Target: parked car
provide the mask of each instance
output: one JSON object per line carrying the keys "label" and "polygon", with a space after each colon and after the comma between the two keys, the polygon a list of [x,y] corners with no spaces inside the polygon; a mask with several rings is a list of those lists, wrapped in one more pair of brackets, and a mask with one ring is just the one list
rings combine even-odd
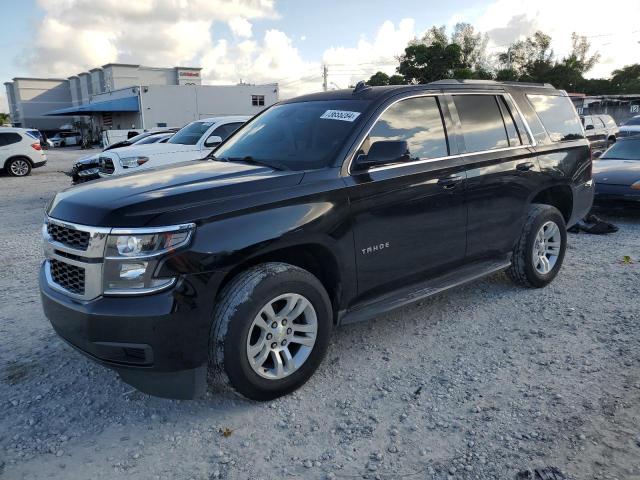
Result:
{"label": "parked car", "polygon": [[81,141],[81,134],[77,132],[60,132],[51,137],[50,139],[54,147],[61,147],[79,145]]}
{"label": "parked car", "polygon": [[46,165],[46,156],[41,146],[38,138],[39,134],[38,130],[9,127],[2,127],[0,130],[0,164],[6,173],[12,176],[21,177],[29,175],[32,169]]}
{"label": "parked car", "polygon": [[[83,158],[76,162],[72,168],[67,174],[72,177],[72,184],[82,183],[88,181],[100,178],[99,171],[99,164],[100,154],[93,154],[93,155]],[[171,131],[167,133],[146,132],[138,136],[138,139],[132,138],[133,145],[145,145],[155,143],[166,143],[175,132]]]}
{"label": "parked car", "polygon": [[133,145],[133,144],[137,144],[142,140],[150,136],[163,133],[169,133],[173,134],[179,130],[178,128],[170,128],[168,129],[154,130],[141,133],[125,140],[111,144],[104,148],[103,151],[115,149]]}
{"label": "parked car", "polygon": [[640,206],[640,135],[621,138],[601,156],[599,160],[594,163],[593,173],[595,185],[595,202],[601,205],[629,205]]}
{"label": "parked car", "polygon": [[619,131],[619,137],[626,137],[631,136],[640,135],[640,115],[636,115],[628,120],[622,125],[620,126]]}
{"label": "parked car", "polygon": [[216,147],[245,123],[251,117],[243,116],[229,116],[203,119],[190,123],[178,131],[165,144],[145,145],[134,145],[104,152],[99,155],[100,166],[99,175],[105,177],[130,173],[134,170],[161,167],[174,163],[203,159]]}
{"label": "parked car", "polygon": [[603,151],[615,142],[619,131],[619,129],[613,118],[609,115],[603,115],[586,115],[582,117],[582,121],[586,134],[587,138],[591,144],[592,148]]}
{"label": "parked car", "polygon": [[[58,334],[88,357],[116,370],[125,382],[154,395],[189,398],[203,391],[208,372],[250,399],[269,400],[299,388],[322,362],[334,326],[368,319],[450,288],[504,269],[517,284],[542,288],[554,279],[562,266],[567,241],[566,230],[591,209],[593,194],[590,148],[579,119],[567,94],[550,86],[491,82],[448,81],[414,86],[368,87],[361,83],[353,90],[324,92],[287,100],[265,109],[215,150],[206,161],[170,166],[160,170],[135,173],[77,187],[58,194],[48,206],[43,229],[46,259],[39,274],[44,310]],[[191,125],[172,137],[194,146],[214,134],[215,120]]]}

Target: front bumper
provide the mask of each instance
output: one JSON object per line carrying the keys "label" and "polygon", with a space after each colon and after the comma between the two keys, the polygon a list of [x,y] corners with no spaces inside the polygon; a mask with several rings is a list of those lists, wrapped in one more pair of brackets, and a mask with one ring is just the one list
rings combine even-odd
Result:
{"label": "front bumper", "polygon": [[55,331],[67,342],[91,359],[117,371],[122,379],[143,392],[162,397],[187,399],[200,396],[206,388],[206,373],[212,304],[198,305],[196,292],[202,288],[197,278],[195,282],[184,278],[171,290],[151,295],[136,297],[99,297],[89,301],[75,300],[51,288],[47,282],[43,263],[40,273],[40,285],[43,308]]}

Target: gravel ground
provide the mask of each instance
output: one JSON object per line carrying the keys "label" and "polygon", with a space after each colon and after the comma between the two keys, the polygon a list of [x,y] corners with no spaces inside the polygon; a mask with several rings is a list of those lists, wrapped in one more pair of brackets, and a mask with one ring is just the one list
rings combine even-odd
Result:
{"label": "gravel ground", "polygon": [[189,479],[377,478],[382,479],[512,479],[523,469],[555,465],[573,479],[640,479],[640,215],[612,219],[621,229],[611,236],[570,235],[565,264],[557,280],[545,289],[531,290],[514,287],[502,273],[448,292],[367,323],[337,329],[326,360],[309,383],[293,395],[262,405],[222,393],[197,401],[174,401],[150,397],[131,389],[117,378],[116,374],[85,359],[57,338],[42,312],[37,287],[37,270],[41,260],[40,229],[43,207],[52,194],[70,183],[61,172],[84,152],[69,149],[50,152],[48,165],[22,180],[1,176],[0,287],[0,477],[15,479],[110,479],[114,478]]}

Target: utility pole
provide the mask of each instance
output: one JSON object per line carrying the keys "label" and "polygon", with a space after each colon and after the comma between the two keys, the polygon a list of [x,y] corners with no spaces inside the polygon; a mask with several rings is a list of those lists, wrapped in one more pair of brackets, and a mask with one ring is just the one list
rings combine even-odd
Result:
{"label": "utility pole", "polygon": [[328,89],[328,69],[326,64],[324,65],[323,66],[323,74],[322,72],[323,80],[323,91],[325,91],[325,93]]}

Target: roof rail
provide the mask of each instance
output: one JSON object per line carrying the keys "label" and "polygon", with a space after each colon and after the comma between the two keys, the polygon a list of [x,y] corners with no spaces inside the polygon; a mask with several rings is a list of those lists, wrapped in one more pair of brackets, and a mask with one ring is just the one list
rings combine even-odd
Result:
{"label": "roof rail", "polygon": [[444,79],[435,81],[429,83],[429,85],[464,84],[471,85],[476,84],[480,85],[484,84],[493,85],[505,85],[521,87],[529,87],[533,86],[537,87],[554,88],[552,84],[546,83],[525,82],[515,81],[500,81],[490,80],[468,79]]}
{"label": "roof rail", "polygon": [[353,95],[356,95],[363,92],[371,89],[372,87],[366,84],[365,81],[362,80],[358,82],[353,90]]}

